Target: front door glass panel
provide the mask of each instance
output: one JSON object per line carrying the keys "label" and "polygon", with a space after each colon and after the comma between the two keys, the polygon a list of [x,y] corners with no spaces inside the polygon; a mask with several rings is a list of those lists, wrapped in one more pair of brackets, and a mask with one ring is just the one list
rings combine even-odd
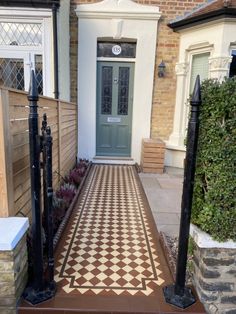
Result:
{"label": "front door glass panel", "polygon": [[129,80],[130,68],[128,67],[120,67],[119,70],[119,79],[118,98],[118,115],[128,115],[128,105],[129,97],[128,99],[129,93]]}
{"label": "front door glass panel", "polygon": [[112,113],[112,74],[113,68],[110,66],[103,66],[102,69],[102,82],[101,109],[101,114],[108,115]]}

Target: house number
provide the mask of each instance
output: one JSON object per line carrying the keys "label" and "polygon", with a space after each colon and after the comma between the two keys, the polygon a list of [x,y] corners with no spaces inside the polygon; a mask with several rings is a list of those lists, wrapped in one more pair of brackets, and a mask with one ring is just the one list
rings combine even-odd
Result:
{"label": "house number", "polygon": [[121,52],[122,51],[121,46],[117,45],[114,45],[112,48],[112,53],[115,55],[119,55]]}

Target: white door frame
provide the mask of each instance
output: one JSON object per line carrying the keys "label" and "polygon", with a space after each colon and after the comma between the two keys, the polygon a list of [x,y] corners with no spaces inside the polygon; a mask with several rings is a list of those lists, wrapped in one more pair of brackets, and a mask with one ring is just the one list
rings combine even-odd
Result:
{"label": "white door frame", "polygon": [[[136,58],[132,60],[135,64],[133,110],[132,132],[131,155],[130,163],[140,162],[141,152],[141,145],[142,139],[150,136],[152,99],[156,46],[157,24],[160,17],[160,13],[158,7],[140,5],[130,0],[122,1],[107,0],[93,4],[78,5],[76,11],[79,19],[78,32],[78,37],[79,41],[78,48],[78,157],[88,158],[93,160],[96,156],[96,87],[97,41],[103,38],[110,39],[116,39],[125,41],[132,40],[137,40],[136,53]],[[112,162],[111,157],[107,161]]]}

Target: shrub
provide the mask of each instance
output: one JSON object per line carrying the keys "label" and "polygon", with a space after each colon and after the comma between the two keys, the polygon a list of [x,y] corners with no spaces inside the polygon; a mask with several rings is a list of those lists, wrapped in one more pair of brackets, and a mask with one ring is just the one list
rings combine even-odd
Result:
{"label": "shrub", "polygon": [[202,103],[200,115],[200,126],[194,193],[193,201],[192,222],[197,225],[204,231],[208,233],[215,239],[219,241],[225,241],[228,239],[236,240],[236,79],[228,79],[222,83],[214,80],[207,80],[202,85]]}
{"label": "shrub", "polygon": [[73,184],[65,183],[56,191],[56,197],[63,200],[66,204],[66,207],[70,207],[69,206],[73,199],[76,193],[76,188]]}
{"label": "shrub", "polygon": [[75,185],[78,188],[86,172],[88,165],[89,161],[85,159],[79,159],[79,163],[77,163],[76,167],[70,171],[69,175],[64,178],[64,181],[67,183]]}
{"label": "shrub", "polygon": [[53,234],[55,234],[59,226],[63,219],[68,208],[68,203],[62,198],[58,198],[54,192],[53,199]]}
{"label": "shrub", "polygon": [[[79,159],[79,161],[75,167],[70,172],[65,178],[61,177],[62,178],[64,182],[54,194],[53,199],[53,230],[54,234],[55,234],[67,211],[74,197],[81,182],[83,177],[84,177],[89,164],[89,161],[85,159]],[[44,218],[43,221],[45,220]]]}

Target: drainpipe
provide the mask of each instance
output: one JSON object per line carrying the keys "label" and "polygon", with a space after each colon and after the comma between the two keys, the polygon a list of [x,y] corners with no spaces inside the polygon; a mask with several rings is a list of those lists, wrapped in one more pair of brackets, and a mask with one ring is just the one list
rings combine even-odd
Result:
{"label": "drainpipe", "polygon": [[52,5],[52,12],[53,30],[53,46],[54,64],[54,98],[57,99],[59,98],[59,87],[58,68],[58,38],[57,19],[57,11],[58,7],[55,2]]}

